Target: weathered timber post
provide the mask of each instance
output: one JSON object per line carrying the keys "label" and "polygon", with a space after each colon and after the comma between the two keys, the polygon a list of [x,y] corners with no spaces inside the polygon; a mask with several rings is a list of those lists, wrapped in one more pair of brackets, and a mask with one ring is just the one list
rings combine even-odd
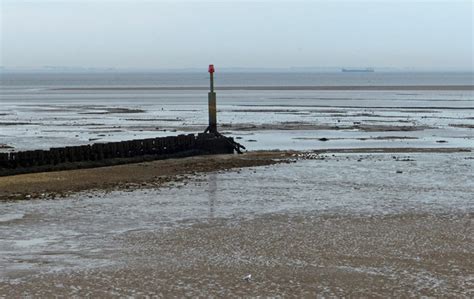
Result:
{"label": "weathered timber post", "polygon": [[227,138],[221,134],[217,130],[217,119],[216,98],[216,94],[214,91],[214,74],[215,70],[214,65],[210,64],[208,71],[210,74],[210,91],[208,95],[209,124],[203,134],[198,134],[198,143],[202,148],[203,144],[201,139],[208,135],[206,138],[215,138],[225,140],[226,146],[230,146],[229,148],[233,152],[235,149],[239,154],[242,153],[240,149],[245,149],[245,147],[240,144],[236,142],[231,138]]}
{"label": "weathered timber post", "polygon": [[0,153],[0,167],[3,168],[7,168],[9,163],[9,154],[7,153]]}
{"label": "weathered timber post", "polygon": [[214,91],[214,77],[213,75],[215,71],[214,66],[214,65],[210,64],[208,70],[210,74],[210,91],[208,94],[209,117],[209,125],[205,132],[213,133],[213,134],[217,133],[217,125],[216,104],[216,94]]}

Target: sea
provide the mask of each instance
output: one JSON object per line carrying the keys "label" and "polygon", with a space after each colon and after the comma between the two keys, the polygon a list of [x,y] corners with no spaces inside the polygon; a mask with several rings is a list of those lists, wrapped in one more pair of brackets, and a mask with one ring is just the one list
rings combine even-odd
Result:
{"label": "sea", "polygon": [[[46,277],[52,273],[67,273],[95,269],[120,267],[133,261],[134,242],[127,245],[119,241],[134,233],[157,233],[194,225],[208,225],[214,219],[224,219],[230,223],[271,215],[309,215],[313,217],[389,217],[393,215],[435,215],[456,221],[457,217],[472,217],[474,185],[474,108],[473,73],[388,72],[362,73],[272,73],[216,72],[215,79],[217,96],[219,132],[234,138],[249,150],[297,150],[292,159],[293,163],[190,175],[185,181],[156,188],[145,188],[137,190],[89,191],[66,195],[62,198],[0,202],[0,283],[15,287],[34,277]],[[207,92],[209,77],[207,73],[96,73],[3,73],[0,78],[0,151],[15,151],[203,132],[207,125]],[[338,88],[327,90],[306,88],[317,86],[399,86],[395,88],[356,89]],[[438,274],[425,271],[420,275],[430,283],[438,280]],[[408,276],[405,272],[391,272],[390,277]],[[327,154],[316,154],[312,151],[326,149]],[[431,86],[418,89],[412,86]],[[427,150],[413,152],[413,148]],[[342,154],[337,149],[349,150]]]}
{"label": "sea", "polygon": [[[323,147],[440,146],[443,139],[443,146],[468,146],[472,140],[462,138],[472,136],[472,111],[474,107],[474,76],[472,72],[394,72],[354,73],[332,72],[217,72],[215,76],[220,130],[247,143],[248,149],[313,149]],[[74,145],[201,132],[207,125],[207,92],[210,75],[206,72],[102,72],[29,72],[4,72],[0,73],[0,142],[3,146],[0,151],[43,149],[57,146]],[[389,126],[400,126],[403,136],[413,139],[381,139],[398,131]],[[391,86],[396,88],[363,90],[368,86]],[[412,86],[430,86],[433,88],[413,90]],[[330,143],[318,142],[320,138],[333,139]],[[346,87],[363,87],[359,91]],[[321,87],[333,87],[322,91]]]}
{"label": "sea", "polygon": [[[220,73],[215,74],[216,87],[223,86],[312,86],[395,85],[474,85],[474,72],[357,72],[353,73],[335,72],[229,72]],[[44,88],[75,87],[155,87],[178,86],[209,86],[209,76],[207,72],[101,72],[65,72],[61,73],[53,72],[12,72],[2,71],[0,75],[0,82],[2,93],[13,90]]]}

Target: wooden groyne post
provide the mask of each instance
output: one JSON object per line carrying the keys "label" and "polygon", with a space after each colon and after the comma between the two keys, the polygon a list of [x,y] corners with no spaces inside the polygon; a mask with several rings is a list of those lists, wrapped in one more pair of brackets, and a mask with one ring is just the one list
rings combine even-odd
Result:
{"label": "wooden groyne post", "polygon": [[5,153],[0,153],[0,176],[37,172],[97,167],[153,160],[212,154],[232,154],[235,149],[233,138],[210,133],[201,133],[197,135],[191,134],[153,138],[105,143],[97,143],[90,145],[71,146],[54,148],[47,150],[35,150]]}
{"label": "wooden groyne post", "polygon": [[241,150],[246,148],[244,146],[236,142],[231,138],[227,138],[221,134],[217,130],[217,119],[216,98],[216,94],[214,91],[214,77],[215,69],[213,64],[210,64],[208,70],[210,77],[210,91],[208,94],[208,102],[209,120],[209,124],[204,133],[209,134],[218,138],[224,138],[234,149],[237,153],[241,154],[242,152]]}

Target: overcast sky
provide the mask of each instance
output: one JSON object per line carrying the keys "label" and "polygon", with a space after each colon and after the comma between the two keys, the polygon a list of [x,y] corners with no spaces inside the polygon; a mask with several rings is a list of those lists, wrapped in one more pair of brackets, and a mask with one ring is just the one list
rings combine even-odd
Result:
{"label": "overcast sky", "polygon": [[222,67],[283,67],[374,66],[460,69],[473,70],[473,0],[421,1],[386,0],[370,1],[240,1],[236,0],[206,1],[142,1],[85,0],[81,1],[1,0],[1,52],[0,65],[7,67],[30,67],[53,66],[135,68],[194,68],[213,63]]}

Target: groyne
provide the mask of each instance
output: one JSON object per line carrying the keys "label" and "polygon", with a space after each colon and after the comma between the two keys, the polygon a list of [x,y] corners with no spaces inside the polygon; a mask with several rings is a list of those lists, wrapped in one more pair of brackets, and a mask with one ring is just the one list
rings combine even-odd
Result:
{"label": "groyne", "polygon": [[196,135],[192,134],[115,142],[103,143],[97,143],[89,145],[71,146],[52,148],[48,150],[35,150],[4,153],[0,153],[0,176],[15,175],[15,174],[62,170],[97,167],[153,160],[211,154],[221,154],[234,153],[235,145],[233,138],[225,137],[221,135],[200,133]]}

